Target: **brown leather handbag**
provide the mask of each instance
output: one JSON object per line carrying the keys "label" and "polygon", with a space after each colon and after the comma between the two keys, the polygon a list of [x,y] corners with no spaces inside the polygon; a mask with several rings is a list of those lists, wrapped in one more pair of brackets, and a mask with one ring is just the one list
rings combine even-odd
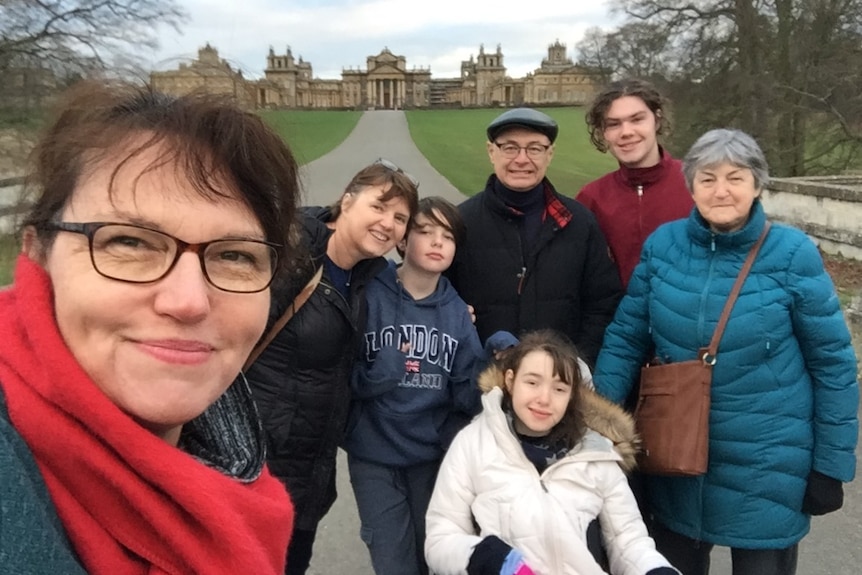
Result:
{"label": "brown leather handbag", "polygon": [[718,345],[737,297],[771,225],[767,222],[758,240],[749,252],[725,305],[708,347],[699,349],[696,360],[663,364],[654,362],[642,368],[638,403],[635,412],[635,420],[642,444],[642,451],[638,460],[639,470],[647,474],[678,476],[696,476],[706,473],[708,464],[709,421],[712,368],[716,363]]}

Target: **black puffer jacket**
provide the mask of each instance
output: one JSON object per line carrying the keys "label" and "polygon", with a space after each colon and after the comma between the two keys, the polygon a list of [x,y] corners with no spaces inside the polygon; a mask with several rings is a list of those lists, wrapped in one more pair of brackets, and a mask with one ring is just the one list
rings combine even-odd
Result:
{"label": "black puffer jacket", "polygon": [[496,331],[505,330],[517,334],[530,330],[547,328],[556,329],[569,337],[589,364],[594,365],[606,326],[610,323],[622,293],[621,283],[604,237],[593,215],[582,205],[557,193],[545,178],[546,213],[535,243],[526,250],[522,248],[519,215],[503,203],[494,191],[496,176],[491,175],[485,190],[460,204],[459,209],[467,228],[467,239],[457,250],[454,262],[447,274],[461,297],[475,308],[477,329],[483,342]]}
{"label": "black puffer jacket", "polygon": [[[386,265],[383,257],[359,262],[352,270],[349,302],[332,286],[326,272],[309,299],[262,353],[246,374],[258,406],[267,438],[267,458],[270,470],[286,484],[296,507],[296,529],[313,530],[336,499],[335,472],[337,447],[342,438],[350,401],[349,380],[357,350],[358,326],[365,326],[365,286]],[[328,208],[305,208],[302,215],[303,238],[310,255],[287,286],[274,287],[270,323],[274,323],[323,262],[330,231],[324,223],[332,216]]]}

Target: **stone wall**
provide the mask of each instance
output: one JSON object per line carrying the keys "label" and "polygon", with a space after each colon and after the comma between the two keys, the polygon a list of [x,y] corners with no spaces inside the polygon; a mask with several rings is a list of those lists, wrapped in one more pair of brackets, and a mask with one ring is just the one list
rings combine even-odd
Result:
{"label": "stone wall", "polygon": [[862,261],[862,176],[822,176],[818,177],[786,178],[773,178],[762,198],[764,208],[771,219],[792,225],[806,232],[824,252]]}

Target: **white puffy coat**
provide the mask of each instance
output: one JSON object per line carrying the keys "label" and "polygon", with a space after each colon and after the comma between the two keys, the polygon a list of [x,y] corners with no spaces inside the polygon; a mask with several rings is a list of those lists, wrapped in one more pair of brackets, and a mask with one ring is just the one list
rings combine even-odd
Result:
{"label": "white puffy coat", "polygon": [[[615,575],[643,575],[651,569],[670,565],[656,550],[653,541],[649,536],[620,465],[625,461],[609,439],[592,430],[565,457],[551,465],[541,475],[526,457],[501,408],[502,390],[496,387],[483,396],[483,412],[468,426],[457,435],[442,463],[427,515],[426,558],[431,570],[438,575],[464,575],[473,549],[484,536],[495,535],[522,553],[526,562],[537,575],[591,575],[604,573],[586,546],[586,529],[593,519],[599,518],[610,561],[611,572]],[[620,410],[602,403],[598,420],[611,420],[609,436],[616,436],[621,426],[631,437],[619,442],[628,465],[633,459],[632,444],[635,440],[631,420]],[[596,395],[582,390],[591,396],[590,411],[595,411]],[[587,415],[587,424],[595,427],[596,418]],[[628,418],[621,423],[616,416]]]}

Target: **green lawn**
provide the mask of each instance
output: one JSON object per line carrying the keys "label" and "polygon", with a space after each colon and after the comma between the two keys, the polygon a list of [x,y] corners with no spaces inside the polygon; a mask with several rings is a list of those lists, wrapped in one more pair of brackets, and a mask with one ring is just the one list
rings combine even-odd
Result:
{"label": "green lawn", "polygon": [[[406,112],[411,135],[416,145],[434,167],[462,192],[471,196],[481,190],[492,170],[486,149],[486,126],[504,110],[496,109],[472,109],[468,110],[426,110]],[[543,110],[554,118],[560,126],[560,132],[555,147],[554,158],[548,171],[548,176],[560,193],[572,196],[586,183],[617,167],[616,161],[609,155],[597,152],[590,142],[585,125],[583,108],[553,108]]]}
{"label": "green lawn", "polygon": [[300,164],[306,164],[324,155],[339,145],[354,128],[362,113],[353,111],[280,111],[260,111],[261,117],[280,134],[290,147]]}

